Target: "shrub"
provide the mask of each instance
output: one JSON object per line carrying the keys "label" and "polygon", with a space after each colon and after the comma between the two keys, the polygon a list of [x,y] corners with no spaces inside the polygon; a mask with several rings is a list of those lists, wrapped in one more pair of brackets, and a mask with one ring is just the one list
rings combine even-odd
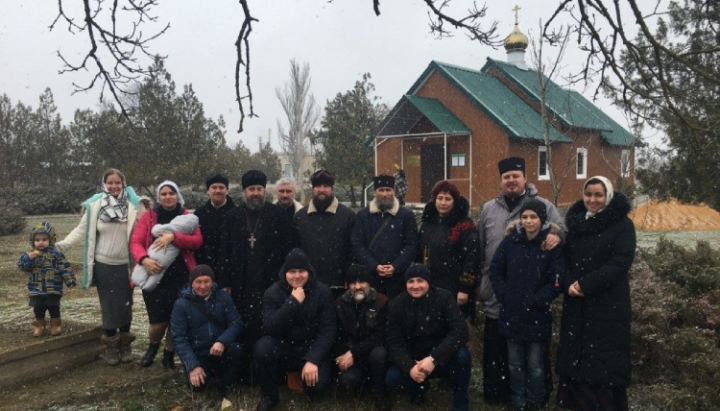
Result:
{"label": "shrub", "polygon": [[26,227],[26,220],[24,214],[20,208],[1,199],[0,200],[0,236],[12,235],[19,233]]}
{"label": "shrub", "polygon": [[77,213],[81,208],[81,203],[94,194],[97,190],[96,186],[85,183],[74,183],[54,186],[44,187],[39,186],[18,188],[8,188],[0,189],[0,198],[18,207],[27,215],[37,215],[63,213]]}

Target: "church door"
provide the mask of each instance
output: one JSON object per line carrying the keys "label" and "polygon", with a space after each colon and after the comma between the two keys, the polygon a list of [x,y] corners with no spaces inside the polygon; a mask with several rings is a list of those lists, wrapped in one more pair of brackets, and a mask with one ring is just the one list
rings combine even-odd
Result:
{"label": "church door", "polygon": [[443,180],[445,175],[444,170],[445,163],[444,158],[444,145],[423,145],[421,148],[421,201],[425,203],[430,201],[432,188],[438,181]]}

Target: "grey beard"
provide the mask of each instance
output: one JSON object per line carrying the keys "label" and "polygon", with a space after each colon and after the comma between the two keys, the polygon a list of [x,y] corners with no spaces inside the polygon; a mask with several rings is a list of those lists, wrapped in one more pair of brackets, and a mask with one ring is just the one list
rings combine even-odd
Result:
{"label": "grey beard", "polygon": [[354,303],[358,304],[365,300],[366,295],[364,292],[360,292],[353,294]]}
{"label": "grey beard", "polygon": [[384,202],[378,199],[377,202],[378,209],[383,212],[387,211],[393,207],[395,202],[395,198],[393,197],[390,201]]}
{"label": "grey beard", "polygon": [[245,201],[246,207],[250,209],[250,210],[257,211],[261,210],[264,206],[265,204],[264,199],[246,198]]}

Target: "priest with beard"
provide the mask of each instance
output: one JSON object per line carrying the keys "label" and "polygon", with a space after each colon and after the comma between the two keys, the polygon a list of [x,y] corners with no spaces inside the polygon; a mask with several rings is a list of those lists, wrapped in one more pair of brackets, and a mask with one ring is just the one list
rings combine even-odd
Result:
{"label": "priest with beard", "polygon": [[262,298],[265,290],[273,284],[288,252],[293,248],[293,237],[290,222],[281,206],[265,201],[266,175],[259,170],[250,170],[242,176],[244,200],[239,206],[227,213],[218,251],[220,258],[218,284],[220,288],[230,289],[235,303],[246,325],[244,337],[245,352],[252,352],[251,347],[262,335]]}

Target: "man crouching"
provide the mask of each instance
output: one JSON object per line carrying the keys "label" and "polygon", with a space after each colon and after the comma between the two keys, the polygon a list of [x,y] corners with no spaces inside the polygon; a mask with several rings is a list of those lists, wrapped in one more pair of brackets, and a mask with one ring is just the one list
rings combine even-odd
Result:
{"label": "man crouching", "polygon": [[301,372],[302,384],[304,389],[312,399],[329,385],[331,369],[330,353],[337,331],[337,326],[331,291],[328,286],[316,281],[314,270],[304,252],[297,247],[288,254],[280,271],[280,279],[265,291],[262,302],[264,336],[260,338],[253,348],[253,358],[259,372],[261,400],[256,409],[258,411],[269,411],[279,403],[278,385],[282,382],[284,372]]}
{"label": "man crouching", "polygon": [[338,378],[339,385],[348,390],[357,391],[362,387],[369,376],[370,380],[372,398],[378,411],[388,411],[393,408],[388,396],[384,378],[387,370],[387,350],[383,347],[387,323],[387,297],[373,289],[369,284],[374,274],[369,268],[359,265],[351,265],[346,275],[347,291],[334,302],[338,317],[338,339],[333,349],[333,356],[340,372]]}
{"label": "man crouching", "polygon": [[467,325],[455,297],[448,291],[430,285],[431,272],[421,264],[413,263],[406,271],[404,276],[407,291],[389,302],[387,343],[391,364],[386,379],[388,387],[393,390],[409,391],[411,402],[420,404],[429,388],[429,379],[438,376],[446,378],[453,391],[453,411],[469,411],[468,389],[471,371],[471,355],[466,347],[469,337]]}
{"label": "man crouching", "polygon": [[244,327],[242,320],[229,294],[217,290],[212,269],[206,265],[199,265],[190,270],[189,283],[182,289],[172,311],[171,322],[172,338],[175,349],[183,364],[187,383],[194,392],[204,390],[212,376],[218,377],[219,383],[218,391],[224,398],[221,407],[223,411],[234,408],[228,396],[237,379],[239,362],[242,355],[242,349],[238,341]]}

